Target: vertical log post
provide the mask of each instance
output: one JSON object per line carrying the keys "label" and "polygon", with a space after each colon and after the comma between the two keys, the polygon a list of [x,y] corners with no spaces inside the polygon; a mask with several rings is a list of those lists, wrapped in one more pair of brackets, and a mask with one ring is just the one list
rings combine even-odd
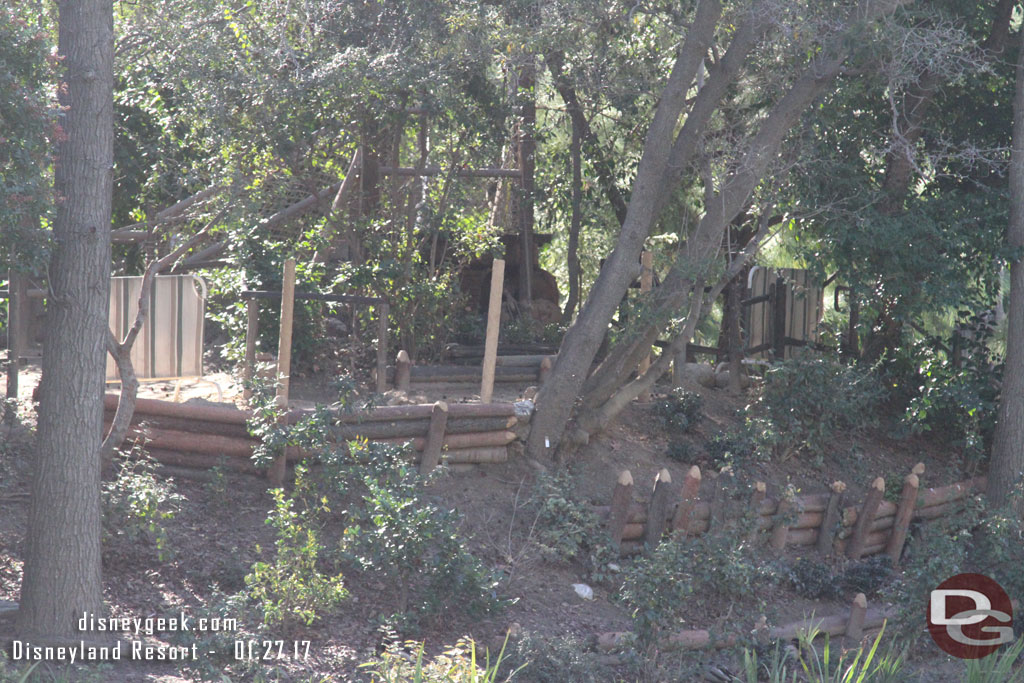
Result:
{"label": "vertical log post", "polygon": [[864,630],[864,624],[866,616],[866,597],[864,593],[858,593],[853,600],[849,617],[845,633],[846,636],[854,641],[858,642],[863,638]]}
{"label": "vertical log post", "polygon": [[490,403],[492,398],[500,323],[505,261],[501,259],[495,259],[493,263],[487,320],[487,324],[482,372],[481,403]]}
{"label": "vertical log post", "polygon": [[420,473],[426,477],[439,464],[445,433],[449,409],[447,403],[443,401],[438,401],[433,405],[425,445],[421,456]]}
{"label": "vertical log post", "polygon": [[702,476],[699,466],[693,465],[687,473],[683,482],[678,505],[672,523],[672,530],[678,532],[683,536],[687,535],[690,522],[697,500],[702,480]]}
{"label": "vertical log post", "polygon": [[787,288],[784,279],[779,276],[771,289],[773,321],[772,328],[772,340],[774,359],[782,361],[785,357],[786,315]]}
{"label": "vertical log post", "polygon": [[858,514],[855,526],[847,548],[847,555],[849,559],[856,560],[862,556],[867,535],[874,520],[880,503],[884,494],[885,483],[883,477],[877,477],[869,489],[865,500]]}
{"label": "vertical log post", "polygon": [[841,512],[843,496],[846,486],[844,482],[838,480],[832,483],[830,493],[819,532],[816,549],[819,554],[824,556],[831,553],[837,530],[837,526]]}
{"label": "vertical log post", "polygon": [[551,373],[553,366],[553,357],[547,356],[541,360],[538,375],[538,385],[541,386],[546,382]]}
{"label": "vertical log post", "polygon": [[902,553],[912,516],[916,505],[920,483],[918,475],[911,472],[905,479],[891,535],[885,551],[890,558],[894,566],[898,564]]}
{"label": "vertical log post", "polygon": [[656,477],[652,496],[649,506],[644,538],[645,547],[652,550],[660,541],[664,532],[671,498],[671,475],[667,469],[662,469]]}
{"label": "vertical log post", "polygon": [[403,349],[398,352],[396,359],[395,378],[395,387],[398,391],[405,392],[409,392],[411,373],[411,362],[407,352]]}
{"label": "vertical log post", "polygon": [[[653,284],[653,253],[645,250],[641,255],[641,271],[640,280],[641,298],[646,299],[645,295],[651,291]],[[651,361],[649,352],[641,361],[638,368],[638,375],[642,375],[650,368]],[[649,403],[651,399],[651,395],[649,391],[644,391],[637,398],[638,402],[643,403]]]}
{"label": "vertical log post", "polygon": [[252,298],[246,301],[247,320],[245,346],[245,355],[243,371],[243,377],[245,385],[243,389],[243,397],[246,402],[251,398],[252,392],[250,385],[255,375],[256,350],[259,328],[259,304],[258,299]]}
{"label": "vertical log post", "polygon": [[786,546],[789,527],[789,518],[795,507],[795,503],[792,498],[788,493],[781,498],[778,506],[775,523],[772,530],[770,541],[771,548],[777,552],[783,552]]}
{"label": "vertical log post", "polygon": [[753,517],[752,525],[749,533],[748,538],[751,543],[755,542],[760,532],[759,523],[761,507],[766,498],[766,483],[762,481],[755,482],[750,502],[750,507]]}
{"label": "vertical log post", "polygon": [[623,470],[618,477],[612,496],[607,527],[614,547],[618,549],[621,543],[624,527],[628,523],[633,491],[633,479],[629,470]]}
{"label": "vertical log post", "polygon": [[386,363],[388,347],[389,325],[389,305],[386,301],[378,305],[378,334],[376,368],[376,389],[377,393],[383,393],[387,390]]}
{"label": "vertical log post", "polygon": [[[277,407],[279,408],[282,422],[287,420],[288,399],[289,394],[292,332],[294,308],[295,280],[295,258],[290,258],[285,261],[283,275],[277,371],[278,375]],[[286,469],[287,453],[282,453],[274,461],[268,470],[267,477],[273,487],[283,486]]]}

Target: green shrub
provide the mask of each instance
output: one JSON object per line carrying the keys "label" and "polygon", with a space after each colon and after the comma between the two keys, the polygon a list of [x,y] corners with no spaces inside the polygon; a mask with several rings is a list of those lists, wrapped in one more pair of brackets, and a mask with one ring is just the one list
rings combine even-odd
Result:
{"label": "green shrub", "polygon": [[799,451],[810,451],[820,456],[837,432],[854,433],[874,423],[875,407],[884,395],[881,385],[871,371],[821,358],[800,357],[773,365],[767,372],[762,389],[753,406],[753,416],[765,420],[774,446],[774,455],[784,458]]}
{"label": "green shrub", "polygon": [[691,442],[678,438],[672,438],[669,443],[666,450],[666,455],[671,459],[683,463],[693,463],[697,458],[697,454],[696,450]]}
{"label": "green shrub", "polygon": [[764,587],[778,583],[781,577],[774,563],[762,561],[753,550],[743,529],[731,529],[692,538],[674,536],[640,558],[625,570],[619,598],[630,610],[641,643],[651,643],[659,631],[675,626],[693,607],[689,598],[704,600],[712,596],[719,602],[762,602]]}
{"label": "green shrub", "polygon": [[[375,660],[361,664],[359,668],[367,671],[371,677],[372,683],[492,683],[513,681],[517,672],[498,678],[504,652],[504,646],[492,662],[488,651],[480,661],[475,641],[463,637],[455,646],[428,660],[424,652],[424,642],[407,641],[403,646],[395,645],[391,646]],[[405,651],[413,653],[411,657]]]}
{"label": "green shrub", "polygon": [[840,579],[842,585],[847,594],[863,593],[869,597],[875,595],[885,587],[894,576],[891,560],[887,555],[878,555],[856,562],[852,562],[843,569]]}
{"label": "green shrub", "polygon": [[[325,574],[319,567],[322,548],[316,531],[310,523],[311,514],[301,514],[295,511],[293,498],[286,498],[282,489],[273,489],[272,494],[276,505],[265,522],[276,529],[275,554],[271,562],[256,562],[245,579],[249,594],[262,608],[264,625],[273,626],[280,625],[287,630],[299,624],[309,626],[347,596],[341,573]],[[300,465],[296,477],[302,477],[304,467]]]}
{"label": "green shrub", "polygon": [[658,416],[667,429],[674,432],[688,432],[700,422],[702,415],[703,400],[700,394],[688,391],[682,388],[674,388],[667,397],[654,403],[654,414]]}
{"label": "green shrub", "polygon": [[161,561],[168,559],[170,555],[169,536],[164,524],[174,517],[176,508],[182,497],[174,492],[172,480],[158,478],[155,473],[155,465],[142,448],[136,445],[131,452],[119,461],[117,478],[104,483],[102,493],[104,538],[108,541],[122,540],[132,544],[141,542],[153,544]]}
{"label": "green shrub", "polygon": [[573,495],[573,483],[567,471],[561,471],[554,474],[546,474],[539,477],[531,501],[537,511],[536,540],[542,552],[547,558],[570,562],[580,562],[585,566],[591,579],[595,581],[603,581],[609,578],[608,564],[617,561],[618,555],[612,547],[610,538],[591,506]]}
{"label": "green shrub", "polygon": [[525,630],[507,648],[503,664],[506,671],[521,670],[519,678],[535,683],[602,683],[614,679],[607,667],[602,664],[598,655],[588,651],[588,645],[579,638],[572,635],[545,637]]}
{"label": "green shrub", "polygon": [[360,462],[360,484],[362,491],[362,505],[349,510],[349,526],[345,529],[342,545],[343,555],[363,570],[387,578],[395,587],[392,606],[399,614],[414,619],[418,616],[437,614],[458,608],[472,614],[486,613],[501,606],[497,594],[498,579],[467,548],[458,534],[459,518],[455,511],[442,509],[427,501],[423,496],[420,477],[405,448],[381,443],[352,444],[353,454]]}
{"label": "green shrub", "polygon": [[749,429],[743,428],[713,435],[706,443],[705,449],[713,469],[718,470],[729,467],[735,470],[748,464],[753,456],[757,454],[757,443]]}
{"label": "green shrub", "polygon": [[799,558],[789,569],[789,574],[788,578],[794,591],[799,595],[805,598],[815,600],[827,600],[838,599],[842,594],[840,589],[839,582],[831,569],[827,564],[806,558]]}

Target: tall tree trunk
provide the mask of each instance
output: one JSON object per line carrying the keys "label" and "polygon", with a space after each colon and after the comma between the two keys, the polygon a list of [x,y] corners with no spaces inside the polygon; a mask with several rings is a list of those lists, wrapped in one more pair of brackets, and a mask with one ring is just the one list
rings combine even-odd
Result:
{"label": "tall tree trunk", "polygon": [[64,57],[66,82],[59,88],[66,138],[58,145],[55,172],[57,211],[53,231],[53,249],[49,272],[50,296],[40,392],[39,427],[17,631],[21,634],[52,639],[77,639],[76,621],[84,612],[103,613],[101,570],[100,448],[108,316],[113,145],[113,29],[111,0],[65,0],[59,4],[59,51]]}
{"label": "tall tree trunk", "polygon": [[[602,269],[580,314],[565,336],[551,377],[544,385],[538,397],[539,410],[532,423],[528,444],[529,452],[535,457],[546,456],[560,441],[577,396],[612,316],[627,288],[637,274],[640,252],[657,214],[673,154],[672,136],[685,103],[685,97],[711,41],[721,13],[721,4],[716,0],[701,0],[696,11],[696,17],[679,52],[648,132],[627,215],[616,247]],[[681,165],[688,165],[688,154]]]}
{"label": "tall tree trunk", "polygon": [[518,96],[521,102],[522,110],[519,133],[518,152],[522,183],[519,215],[520,252],[519,275],[519,303],[522,314],[527,321],[531,321],[534,238],[533,234],[534,212],[535,173],[536,83],[536,58],[530,54],[520,72]]}
{"label": "tall tree trunk", "polygon": [[[1024,474],[1024,263],[1018,258],[1011,264],[1011,276],[1005,363],[997,425],[995,431],[987,489],[990,501],[997,506],[1007,504]],[[1021,44],[1016,67],[1016,92],[1014,100],[1014,123],[1009,180],[1010,200],[1010,213],[1006,239],[1009,247],[1015,251],[1024,246],[1024,31],[1020,31]],[[1024,515],[1024,504],[1016,499],[1017,514]]]}
{"label": "tall tree trunk", "polygon": [[580,299],[581,279],[581,268],[578,250],[581,225],[582,191],[581,147],[582,131],[576,116],[570,116],[571,128],[570,160],[571,172],[571,214],[567,250],[567,265],[569,290],[562,318],[564,323],[570,322],[575,314]]}

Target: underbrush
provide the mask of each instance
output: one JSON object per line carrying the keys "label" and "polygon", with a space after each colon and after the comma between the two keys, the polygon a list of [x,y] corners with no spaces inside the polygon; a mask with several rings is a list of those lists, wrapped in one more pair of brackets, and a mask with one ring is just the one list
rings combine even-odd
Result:
{"label": "underbrush", "polygon": [[147,456],[143,447],[136,445],[116,463],[118,476],[103,483],[102,496],[104,549],[108,552],[121,551],[142,545],[155,547],[158,558],[161,562],[168,560],[173,553],[166,525],[174,516],[182,497],[175,492],[173,480],[156,476],[154,462]]}

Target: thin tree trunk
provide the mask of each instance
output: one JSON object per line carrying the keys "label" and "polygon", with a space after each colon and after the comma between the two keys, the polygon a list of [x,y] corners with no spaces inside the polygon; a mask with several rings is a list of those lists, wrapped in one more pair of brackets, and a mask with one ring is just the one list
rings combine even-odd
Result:
{"label": "thin tree trunk", "polygon": [[719,0],[701,0],[693,23],[679,52],[647,135],[627,215],[616,247],[602,270],[580,314],[565,336],[550,380],[544,384],[538,397],[539,410],[532,422],[527,448],[533,457],[545,456],[559,444],[577,395],[618,303],[635,276],[640,252],[656,216],[660,196],[664,191],[672,148],[669,144],[684,106],[686,94],[714,34],[721,12]]}
{"label": "thin tree trunk", "polygon": [[522,114],[519,133],[519,165],[521,174],[522,194],[520,201],[519,221],[520,225],[519,302],[521,313],[526,321],[531,321],[534,238],[533,234],[535,177],[535,156],[536,98],[535,94],[536,74],[536,59],[530,54],[520,73],[519,88],[519,97],[522,103]]}
{"label": "thin tree trunk", "polygon": [[[988,496],[993,505],[1000,506],[1009,503],[1024,474],[1024,263],[1019,259],[1012,263],[1005,363],[997,425],[995,431],[987,489]],[[1010,215],[1006,238],[1008,247],[1018,251],[1024,244],[1024,31],[1020,31],[1021,44],[1016,67],[1016,92],[1014,100],[1014,123],[1009,180],[1010,200]],[[1018,514],[1024,516],[1024,504],[1019,497],[1014,502]]]}
{"label": "thin tree trunk", "polygon": [[580,299],[581,277],[581,267],[578,251],[581,222],[582,190],[581,145],[582,132],[576,116],[571,116],[571,133],[570,156],[571,173],[570,226],[567,250],[567,265],[569,290],[562,318],[565,323],[570,322],[575,314]]}
{"label": "thin tree trunk", "polygon": [[65,62],[65,82],[58,90],[64,113],[64,141],[58,144],[55,168],[56,216],[49,276],[50,292],[42,374],[37,449],[33,476],[20,607],[16,627],[19,635],[60,641],[77,640],[76,620],[86,613],[102,615],[100,473],[100,450],[108,316],[113,148],[113,29],[111,0],[66,0],[59,5],[59,51]]}

